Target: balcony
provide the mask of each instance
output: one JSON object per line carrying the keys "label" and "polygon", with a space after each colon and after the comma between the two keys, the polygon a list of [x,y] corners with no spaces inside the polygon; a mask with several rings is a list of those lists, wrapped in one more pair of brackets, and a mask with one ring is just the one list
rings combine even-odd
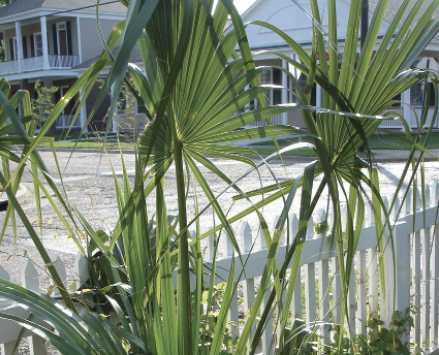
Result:
{"label": "balcony", "polygon": [[[50,70],[65,69],[69,69],[79,64],[79,60],[78,56],[54,55],[49,55],[49,68],[45,68]],[[21,60],[21,72],[29,72],[33,71],[44,70],[44,56],[35,57]],[[0,63],[0,76],[15,74],[20,72],[19,60],[14,60]]]}

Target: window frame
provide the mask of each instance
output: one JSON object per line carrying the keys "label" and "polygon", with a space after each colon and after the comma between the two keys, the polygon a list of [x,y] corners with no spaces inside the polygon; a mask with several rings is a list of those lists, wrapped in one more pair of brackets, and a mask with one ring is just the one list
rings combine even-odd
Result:
{"label": "window frame", "polygon": [[[62,54],[61,55],[60,37],[59,33],[61,30],[65,30],[66,32],[66,41],[67,55],[69,55],[68,52],[69,45],[68,41],[67,30],[67,22],[65,21],[61,21],[63,22],[58,22],[56,23],[57,39],[57,49],[58,53],[55,54],[61,56]],[[64,28],[60,29],[61,25],[64,25]]]}
{"label": "window frame", "polygon": [[[34,55],[35,57],[39,57],[43,56],[43,47],[42,34],[41,32],[37,32],[33,34],[34,48]],[[40,36],[41,40],[41,55],[38,55],[38,41],[37,37]]]}

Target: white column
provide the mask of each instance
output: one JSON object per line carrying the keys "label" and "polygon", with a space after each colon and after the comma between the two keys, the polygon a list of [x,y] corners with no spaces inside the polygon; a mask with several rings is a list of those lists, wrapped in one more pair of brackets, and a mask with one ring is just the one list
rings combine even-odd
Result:
{"label": "white column", "polygon": [[[119,120],[117,106],[111,121],[112,123],[112,132],[114,133],[118,133],[119,131]],[[111,86],[111,102],[112,102],[114,94],[114,86]],[[109,120],[106,122],[110,122]]]}
{"label": "white column", "polygon": [[43,66],[46,71],[50,68],[49,59],[48,39],[47,22],[46,16],[42,16],[40,19],[41,31],[42,40],[43,60]]}
{"label": "white column", "polygon": [[[245,112],[251,111],[250,110],[250,105],[251,103],[250,102],[246,104],[245,107]],[[250,85],[248,85],[250,84],[246,85],[245,90],[246,91],[248,91],[250,89]]]}
{"label": "white column", "polygon": [[77,29],[78,47],[78,55],[79,63],[82,63],[82,44],[81,40],[80,25],[80,19],[81,18],[77,17]]}
{"label": "white column", "polygon": [[[288,86],[288,78],[287,74],[283,70],[282,73],[282,85],[285,89],[282,89],[282,104],[287,104],[288,102],[288,90],[286,89]],[[285,112],[282,115],[282,120],[284,125],[288,124],[288,114],[289,113]],[[288,70],[288,65],[287,61],[283,60],[282,61],[282,67],[287,70]]]}
{"label": "white column", "polygon": [[80,97],[81,101],[84,101],[82,107],[81,106],[80,116],[81,128],[83,128],[85,133],[89,132],[87,127],[84,128],[85,123],[86,124],[87,119],[86,100],[83,96],[83,91],[81,88],[80,93]]}
{"label": "white column", "polygon": [[[403,106],[403,110],[402,114],[411,129],[411,110],[409,106],[411,102],[411,97],[410,88],[402,93],[401,101],[404,102]],[[402,127],[401,131],[405,131],[404,127]]]}
{"label": "white column", "polygon": [[[322,108],[322,90],[320,85],[316,84],[316,107]],[[318,110],[317,111],[318,113]]]}
{"label": "white column", "polygon": [[17,54],[16,52],[18,63],[18,71],[21,73],[23,69],[22,63],[23,57],[23,47],[21,30],[21,26],[20,22],[15,22],[15,28],[17,43]]}

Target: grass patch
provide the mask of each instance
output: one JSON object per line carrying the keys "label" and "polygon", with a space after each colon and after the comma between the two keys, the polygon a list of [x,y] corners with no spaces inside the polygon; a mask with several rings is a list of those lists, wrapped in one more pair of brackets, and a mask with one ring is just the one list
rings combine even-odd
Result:
{"label": "grass patch", "polygon": [[[409,144],[401,140],[402,136],[394,136],[386,134],[373,134],[369,139],[369,145],[372,150],[409,150]],[[261,154],[270,154],[276,151],[272,140],[255,143],[249,146],[260,146],[256,150]],[[282,148],[295,143],[302,142],[313,142],[309,137],[303,137],[301,141],[299,138],[278,139],[279,148]],[[439,132],[433,132],[430,136],[427,146],[428,149],[439,149]],[[300,151],[301,150],[288,153],[284,155],[305,156],[316,156],[308,150]],[[422,145],[425,141],[425,137],[420,140]],[[413,134],[411,138],[414,138]]]}
{"label": "grass patch", "polygon": [[[121,146],[122,150],[132,150],[136,147],[138,138],[137,136],[129,135],[119,135],[118,137],[114,135],[108,136],[104,143],[104,136],[94,133],[82,135],[79,141],[78,140],[80,134],[78,133],[67,135],[57,134],[51,135],[55,140],[55,148],[62,149],[88,149],[99,150],[104,148],[108,150],[119,150]],[[39,147],[48,148],[51,146],[46,143],[38,145]]]}

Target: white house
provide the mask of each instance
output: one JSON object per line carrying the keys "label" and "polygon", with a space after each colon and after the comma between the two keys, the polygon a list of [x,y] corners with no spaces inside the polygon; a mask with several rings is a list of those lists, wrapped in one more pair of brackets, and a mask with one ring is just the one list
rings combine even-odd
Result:
{"label": "white house", "polygon": [[[278,27],[302,45],[311,54],[312,29],[310,17],[292,0],[256,0],[251,5],[242,15],[244,23],[256,20],[266,21]],[[272,65],[287,68],[287,62],[265,51],[273,50],[279,51],[292,58],[296,57],[291,48],[277,35],[268,29],[258,26],[250,25],[246,27],[250,47],[255,55],[256,65]],[[339,53],[343,52],[343,48],[349,12],[350,1],[346,0],[337,0],[338,38],[338,45]],[[261,76],[261,82],[278,84],[292,89],[292,85],[286,74],[277,69],[272,69],[264,72]],[[439,38],[437,35],[418,60],[425,64],[428,57],[431,68],[437,68],[439,53]],[[421,110],[421,102],[420,87],[415,87],[403,93],[401,98],[402,102],[410,102],[419,115]],[[279,123],[303,126],[300,113],[291,112],[273,118],[273,123]],[[269,93],[269,99],[273,104],[293,102],[293,96],[286,90],[276,89]],[[400,0],[390,0],[387,13],[380,34],[383,34],[388,27],[400,4]],[[407,106],[398,104],[394,109],[401,112],[409,121],[411,127],[416,127],[415,117]],[[327,12],[327,0],[318,0],[323,18],[323,29],[328,31]],[[390,120],[384,122],[382,126],[392,128],[402,128],[402,122]],[[320,105],[320,91],[316,86],[312,104]],[[299,4],[311,14],[311,8],[308,0],[298,0]],[[369,0],[370,4],[369,21],[379,0]],[[419,13],[423,13],[428,5],[428,1],[421,8]],[[360,41],[358,41],[358,54],[360,51]],[[437,116],[435,126],[439,127]],[[432,119],[432,111],[428,120]],[[439,15],[439,10],[433,15]],[[259,122],[263,126],[266,122]],[[303,75],[301,79],[306,80]]]}

